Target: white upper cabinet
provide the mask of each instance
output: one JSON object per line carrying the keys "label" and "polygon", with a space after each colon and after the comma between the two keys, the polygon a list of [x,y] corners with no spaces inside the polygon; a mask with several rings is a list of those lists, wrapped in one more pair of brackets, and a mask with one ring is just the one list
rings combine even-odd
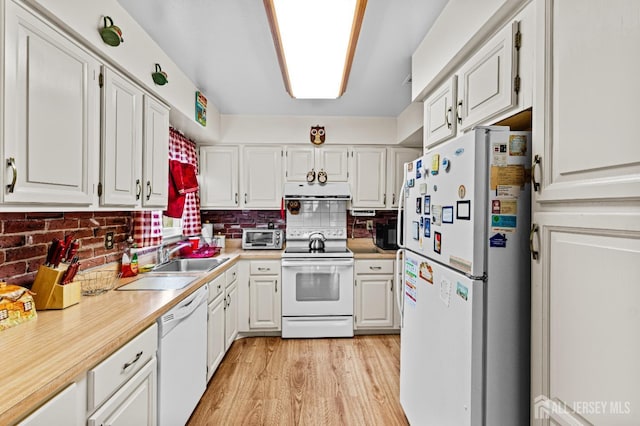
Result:
{"label": "white upper cabinet", "polygon": [[517,72],[517,63],[518,55],[516,48],[519,44],[519,25],[517,21],[506,26],[471,57],[463,66],[458,73],[458,102],[456,106],[458,123],[463,131],[471,128],[475,125],[508,110],[516,107],[519,88]]}
{"label": "white upper cabinet", "polygon": [[424,150],[455,136],[457,131],[457,118],[456,113],[457,91],[457,76],[454,75],[443,85],[424,101],[424,124],[423,128],[424,136]]}
{"label": "white upper cabinet", "polygon": [[533,153],[539,160],[534,169],[534,178],[540,185],[533,199],[541,203],[563,200],[608,200],[640,199],[640,147],[636,128],[632,124],[637,120],[638,108],[636,101],[640,92],[640,59],[637,53],[640,45],[640,25],[630,23],[629,18],[640,15],[640,3],[630,0],[610,3],[550,0],[537,2],[538,35],[536,45],[536,91],[534,109],[534,127],[536,134]]}
{"label": "white upper cabinet", "polygon": [[316,160],[316,172],[323,169],[327,174],[327,178],[328,182],[344,182],[348,181],[348,148],[345,146],[323,146],[321,147],[317,147],[315,156]]}
{"label": "white upper cabinet", "polygon": [[404,164],[414,160],[423,154],[421,150],[408,148],[387,148],[387,171],[386,175],[387,183],[387,196],[386,198],[387,208],[397,208],[399,200],[401,187],[404,183]]}
{"label": "white upper cabinet", "polygon": [[373,209],[386,207],[386,149],[383,147],[356,147],[351,149],[350,162],[350,180],[352,196],[351,207]]}
{"label": "white upper cabinet", "polygon": [[102,193],[101,204],[105,206],[121,206],[134,207],[139,204],[142,194],[142,174],[141,170],[142,142],[143,92],[130,81],[104,66],[103,71],[104,78],[102,114],[103,118],[102,135],[102,164],[101,175]]}
{"label": "white upper cabinet", "polygon": [[4,151],[3,198],[4,204],[32,204],[88,206],[94,202],[93,172],[99,153],[99,95],[98,78],[99,64],[88,52],[47,23],[11,1],[1,3],[6,9],[2,31],[4,38],[4,63],[0,73],[4,90],[2,111],[4,127],[1,144]]}
{"label": "white upper cabinet", "polygon": [[153,207],[165,209],[168,201],[168,155],[169,133],[169,109],[163,104],[145,94],[144,99],[144,126],[143,167],[144,197],[142,201],[143,207]]}
{"label": "white upper cabinet", "polygon": [[206,208],[239,207],[239,173],[238,169],[239,165],[239,152],[238,147],[232,146],[208,146],[200,148],[200,160],[199,164],[201,177],[200,187],[201,207]]}
{"label": "white upper cabinet", "polygon": [[348,179],[348,148],[345,146],[325,146],[317,147],[305,146],[301,147],[297,146],[287,146],[285,150],[285,180],[288,182],[306,182],[308,172],[313,171],[317,179],[317,173],[323,170],[327,173],[327,182],[346,182]]}
{"label": "white upper cabinet", "polygon": [[281,204],[283,185],[282,159],[283,155],[283,148],[276,146],[243,146],[242,193],[242,208],[258,208],[279,209]]}
{"label": "white upper cabinet", "polygon": [[300,146],[287,146],[285,150],[285,180],[288,182],[306,182],[308,172],[315,168],[315,148],[310,146],[298,147]]}
{"label": "white upper cabinet", "polygon": [[144,92],[127,78],[104,66],[103,73],[101,164],[101,205],[131,208],[166,208],[168,191],[169,108]]}

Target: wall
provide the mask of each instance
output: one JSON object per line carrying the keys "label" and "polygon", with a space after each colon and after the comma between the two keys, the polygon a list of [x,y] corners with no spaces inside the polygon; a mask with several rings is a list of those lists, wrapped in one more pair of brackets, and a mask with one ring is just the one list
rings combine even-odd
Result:
{"label": "wall", "polygon": [[[207,109],[207,127],[202,127],[195,120],[195,93],[198,89],[194,84],[116,0],[89,1],[81,0],[26,0],[31,4],[49,16],[96,52],[128,74],[146,89],[160,97],[171,105],[171,123],[182,130],[185,134],[202,142],[212,143],[219,139],[219,110],[209,101]],[[122,29],[124,42],[117,47],[108,46],[101,39],[98,30],[103,24],[102,19],[104,15],[110,16],[116,25]],[[164,86],[156,86],[151,79],[151,74],[155,69],[155,63],[159,63],[168,76],[169,83]]]}
{"label": "wall", "polygon": [[[74,237],[80,241],[79,255],[81,270],[121,260],[123,244],[129,234],[131,223],[131,212],[117,212],[46,212],[24,213],[0,213],[0,280],[30,287],[34,280],[38,267],[44,263],[52,238],[61,238],[70,233],[74,233]],[[104,235],[110,231],[115,233],[115,248],[108,250],[104,248]]]}
{"label": "wall", "polygon": [[[310,127],[316,125],[325,126],[326,136],[326,144],[379,144],[392,145],[397,144],[396,117],[350,117],[328,116],[261,116],[239,115],[221,115],[221,141],[226,144],[266,143],[273,144],[310,144],[309,133]],[[207,141],[197,141],[202,144]]]}
{"label": "wall", "polygon": [[[201,215],[203,223],[207,221],[214,224],[214,234],[224,234],[227,238],[234,238],[238,239],[242,237],[242,228],[248,228],[265,227],[271,221],[276,229],[286,229],[286,221],[281,219],[279,210],[229,210],[225,211],[217,210],[211,210],[207,211],[202,211]],[[397,212],[393,210],[388,211],[378,210],[375,217],[353,217],[347,210],[347,233],[349,238],[353,237],[358,238],[372,238],[372,233],[366,230],[366,220],[373,220],[374,224],[374,230],[376,224],[385,224],[397,220]]]}

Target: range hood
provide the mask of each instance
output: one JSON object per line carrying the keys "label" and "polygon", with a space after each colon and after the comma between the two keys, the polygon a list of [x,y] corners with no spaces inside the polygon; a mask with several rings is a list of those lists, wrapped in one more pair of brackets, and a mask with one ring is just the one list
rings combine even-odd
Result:
{"label": "range hood", "polygon": [[327,183],[323,184],[315,183],[311,184],[303,183],[285,183],[284,188],[284,198],[288,200],[292,199],[323,200],[351,200],[351,195],[349,183],[343,182],[337,182],[335,183]]}

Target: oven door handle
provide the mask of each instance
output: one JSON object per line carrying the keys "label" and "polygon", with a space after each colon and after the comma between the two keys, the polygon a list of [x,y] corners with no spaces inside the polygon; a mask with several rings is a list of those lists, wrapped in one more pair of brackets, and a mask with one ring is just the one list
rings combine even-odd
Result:
{"label": "oven door handle", "polygon": [[354,264],[354,259],[344,259],[340,260],[334,259],[295,260],[288,259],[282,259],[282,267],[293,267],[316,266],[350,266]]}

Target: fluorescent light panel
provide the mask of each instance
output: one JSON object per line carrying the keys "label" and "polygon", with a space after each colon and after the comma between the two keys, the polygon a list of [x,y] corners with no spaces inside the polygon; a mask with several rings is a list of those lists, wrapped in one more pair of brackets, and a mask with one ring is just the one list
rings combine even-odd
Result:
{"label": "fluorescent light panel", "polygon": [[264,0],[265,5],[286,89],[292,97],[300,99],[334,99],[340,97],[345,91],[366,4],[366,0]]}

